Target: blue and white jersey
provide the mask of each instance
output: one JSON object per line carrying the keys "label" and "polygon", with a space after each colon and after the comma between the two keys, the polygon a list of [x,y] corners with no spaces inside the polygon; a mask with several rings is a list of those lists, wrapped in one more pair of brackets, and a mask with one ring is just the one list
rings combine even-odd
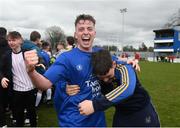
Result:
{"label": "blue and white jersey", "polygon": [[[91,57],[91,52],[84,52],[78,49],[79,48],[74,48],[73,50],[66,52],[62,53],[57,59],[54,64],[50,67],[44,75],[47,78],[53,83],[56,87],[54,98],[55,106],[58,114],[59,124],[60,126],[65,127],[63,126],[83,127],[87,127],[94,126],[92,127],[101,126],[103,127],[106,126],[104,112],[97,112],[88,116],[80,115],[80,113],[78,109],[78,104],[84,100],[86,99],[88,100],[92,100],[97,98],[100,97],[101,93],[101,88],[99,82],[96,77],[95,78],[92,74]],[[66,93],[66,87],[67,81],[69,85],[71,85],[75,84],[80,86],[80,92],[76,95],[72,96],[68,96]]]}

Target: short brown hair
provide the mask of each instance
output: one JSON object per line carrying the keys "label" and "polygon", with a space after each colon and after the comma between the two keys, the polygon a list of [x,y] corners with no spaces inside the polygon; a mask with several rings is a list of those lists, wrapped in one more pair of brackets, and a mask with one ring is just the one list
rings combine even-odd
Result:
{"label": "short brown hair", "polygon": [[13,32],[9,32],[7,36],[7,39],[17,39],[22,38],[22,37],[20,33],[16,31],[11,31]]}
{"label": "short brown hair", "polygon": [[94,19],[95,18],[90,15],[86,14],[81,14],[79,15],[78,15],[75,21],[75,27],[77,25],[80,20],[85,20],[83,21],[87,20],[92,21],[95,26],[96,20]]}
{"label": "short brown hair", "polygon": [[112,66],[112,61],[113,63],[110,52],[107,50],[103,49],[101,50],[100,50],[96,52],[94,52],[92,53],[91,62],[93,69],[93,74],[98,75],[106,75],[109,71]]}
{"label": "short brown hair", "polygon": [[39,32],[35,31],[33,31],[32,33],[31,31],[30,38],[31,41],[36,41],[36,40],[41,38],[41,36]]}
{"label": "short brown hair", "polygon": [[47,42],[45,41],[44,41],[42,41],[42,49],[45,49],[51,45]]}

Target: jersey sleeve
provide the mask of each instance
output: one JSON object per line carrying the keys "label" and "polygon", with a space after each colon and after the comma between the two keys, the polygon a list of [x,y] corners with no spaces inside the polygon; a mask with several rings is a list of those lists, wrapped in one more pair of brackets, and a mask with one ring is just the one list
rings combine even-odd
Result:
{"label": "jersey sleeve", "polygon": [[62,56],[59,56],[53,64],[53,66],[52,64],[46,72],[45,72],[44,76],[48,79],[54,84],[55,84],[60,81],[62,82],[69,81],[69,64],[68,60],[65,55],[60,55]]}
{"label": "jersey sleeve", "polygon": [[116,87],[115,89],[108,93],[104,96],[102,94],[102,96],[98,98],[93,100],[93,106],[95,111],[102,111],[112,106],[113,105],[115,105],[126,99],[133,94],[135,89],[136,83],[136,75],[134,70],[132,66],[130,65],[117,65],[118,74],[120,75],[121,84]]}

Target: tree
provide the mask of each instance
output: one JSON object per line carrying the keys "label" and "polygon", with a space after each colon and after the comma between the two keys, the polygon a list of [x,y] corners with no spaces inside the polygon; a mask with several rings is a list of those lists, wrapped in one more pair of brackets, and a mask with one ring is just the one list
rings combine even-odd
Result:
{"label": "tree", "polygon": [[178,11],[170,16],[167,22],[164,26],[164,28],[171,28],[175,26],[179,26],[180,24],[180,9],[179,7]]}
{"label": "tree", "polygon": [[139,46],[139,51],[147,51],[148,49],[144,42]]}
{"label": "tree", "polygon": [[123,51],[130,51],[128,52],[138,51],[131,45],[127,45],[123,47]]}
{"label": "tree", "polygon": [[110,51],[117,51],[118,50],[117,46],[112,45],[111,47],[110,45]]}
{"label": "tree", "polygon": [[56,43],[64,41],[62,42],[66,42],[66,37],[63,30],[61,28],[57,26],[52,26],[48,28],[47,28],[45,32],[46,36],[46,39],[51,43],[52,49],[53,51],[55,49]]}
{"label": "tree", "polygon": [[117,49],[117,46],[112,45],[108,46],[110,45],[104,45],[102,46],[105,50],[106,49],[110,51],[117,51],[118,47]]}

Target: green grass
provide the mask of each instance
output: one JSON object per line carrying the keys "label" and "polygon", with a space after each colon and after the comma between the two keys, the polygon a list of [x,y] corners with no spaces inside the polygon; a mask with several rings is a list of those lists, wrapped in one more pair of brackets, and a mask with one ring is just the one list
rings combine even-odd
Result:
{"label": "green grass", "polygon": [[60,126],[58,124],[57,116],[54,108],[53,105],[50,105],[42,104],[38,110],[38,126],[41,127],[56,127]]}
{"label": "green grass", "polygon": [[[170,126],[176,127],[180,127],[180,64],[164,63],[144,62],[140,62],[141,70],[141,71],[138,75],[140,80],[142,84],[146,89],[149,93],[155,106],[160,118],[162,128],[163,127],[172,127]],[[38,122],[38,126],[54,127],[59,125],[58,124],[57,117],[53,107],[51,106],[41,105],[41,106],[38,112],[39,117]],[[106,111],[106,115],[107,123],[108,126],[112,126],[112,120],[114,112],[114,108],[112,107]]]}
{"label": "green grass", "polygon": [[161,123],[161,126],[169,126],[167,127],[173,126],[175,127],[180,126],[180,64],[164,63],[152,63],[154,62],[149,63],[145,62],[141,62],[143,63],[140,63],[141,67],[141,72],[139,75],[141,82],[148,91],[151,96],[157,110],[158,111]]}

